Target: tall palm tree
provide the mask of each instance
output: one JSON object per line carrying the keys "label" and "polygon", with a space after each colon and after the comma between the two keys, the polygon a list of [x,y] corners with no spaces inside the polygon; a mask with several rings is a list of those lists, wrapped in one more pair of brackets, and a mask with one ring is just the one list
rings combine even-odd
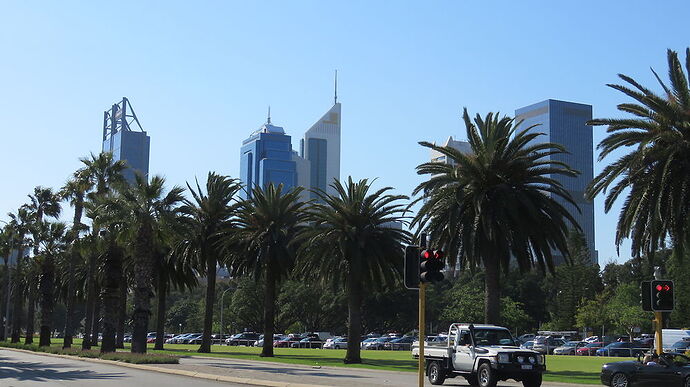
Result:
{"label": "tall palm tree", "polygon": [[53,329],[52,324],[56,290],[55,281],[55,261],[59,255],[63,254],[65,246],[65,236],[66,224],[59,222],[54,223],[44,224],[39,232],[41,244],[39,257],[40,261],[41,272],[39,284],[40,290],[41,322],[40,329],[39,346],[50,346],[50,340]]}
{"label": "tall palm tree", "polygon": [[523,272],[536,265],[543,271],[547,268],[553,272],[553,251],[558,249],[568,260],[567,238],[569,227],[579,228],[574,218],[555,198],[560,198],[578,208],[569,193],[554,179],[552,175],[576,176],[576,172],[562,162],[553,160],[549,157],[566,151],[562,146],[551,143],[538,143],[534,140],[542,134],[531,132],[533,126],[517,132],[513,119],[488,113],[485,118],[477,115],[473,122],[465,108],[463,116],[472,153],[465,154],[451,147],[438,146],[425,142],[419,144],[445,154],[453,163],[428,162],[417,166],[417,173],[432,176],[415,188],[414,194],[423,193],[426,201],[413,221],[421,230],[429,229],[433,243],[456,244],[461,263],[466,267],[483,266],[485,271],[485,322],[495,324],[500,323],[500,269],[507,271],[512,259]]}
{"label": "tall palm tree", "polygon": [[73,320],[75,297],[75,267],[77,263],[81,258],[79,252],[79,234],[88,228],[81,223],[85,196],[92,186],[82,168],[74,173],[71,179],[67,181],[58,194],[64,200],[68,200],[74,209],[74,213],[72,226],[67,236],[67,242],[71,244],[68,262],[67,279],[68,284],[67,288],[66,303],[65,331],[63,344],[63,348],[70,348],[72,344],[74,331],[74,324]]}
{"label": "tall palm tree", "polygon": [[670,87],[652,70],[664,93],[659,95],[627,76],[618,74],[627,85],[607,84],[612,88],[633,99],[634,103],[624,103],[617,105],[620,111],[630,114],[634,117],[607,119],[594,119],[588,123],[592,125],[607,125],[609,135],[598,144],[600,161],[619,149],[632,148],[629,152],[608,165],[593,180],[587,190],[587,194],[590,199],[610,188],[605,201],[605,211],[609,212],[617,199],[629,188],[617,222],[616,243],[619,247],[624,238],[632,239],[632,251],[635,256],[648,255],[652,260],[656,251],[669,236],[680,254],[690,240],[690,199],[686,188],[690,183],[687,166],[690,162],[690,90],[689,86],[690,66],[690,47],[686,51],[685,72],[676,52],[668,49],[667,56],[669,69]]}
{"label": "tall palm tree", "polygon": [[[133,324],[132,345],[132,352],[139,353],[146,353],[146,338],[151,311],[150,300],[153,294],[153,271],[156,266],[156,250],[160,248],[159,241],[164,238],[159,234],[166,232],[171,224],[177,222],[181,213],[179,205],[184,199],[183,195],[184,189],[180,187],[173,187],[169,192],[165,193],[165,179],[159,176],[152,177],[150,183],[144,176],[137,174],[133,185],[122,185],[119,189],[119,194],[113,202],[113,214],[119,214],[125,225],[122,229],[126,240],[131,241],[131,249],[134,262],[134,311],[132,315]],[[117,314],[112,322],[116,321]]]}
{"label": "tall palm tree", "polygon": [[[277,187],[271,183],[266,188],[256,187],[252,190],[250,198],[239,203],[235,224],[223,233],[224,244],[234,258],[229,261],[233,273],[251,274],[257,281],[262,277],[265,283],[264,292],[264,338],[273,338],[275,321],[276,287],[293,268],[297,250],[296,245],[297,237],[306,220],[305,203],[300,201],[301,187],[284,192],[282,184]],[[260,357],[273,357],[273,342],[267,339],[264,343]]]}
{"label": "tall palm tree", "polygon": [[[59,196],[53,192],[52,188],[48,188],[37,186],[34,190],[33,194],[28,195],[30,201],[28,208],[32,217],[32,221],[31,232],[33,236],[33,253],[34,257],[38,256],[39,246],[41,245],[40,232],[43,222],[44,215],[56,218],[60,215],[61,209]],[[28,279],[27,284],[28,288],[27,323],[25,343],[29,344],[33,342],[35,306],[35,298],[37,294],[36,284],[38,284],[37,277],[39,271],[37,265],[30,265],[36,270],[31,270],[26,274],[34,277]]]}
{"label": "tall palm tree", "polygon": [[206,274],[206,286],[204,320],[202,343],[198,352],[209,353],[211,349],[211,340],[213,317],[213,308],[215,301],[215,290],[217,266],[221,257],[221,246],[219,246],[219,233],[235,214],[236,209],[233,202],[241,187],[238,181],[227,176],[219,175],[213,172],[208,172],[205,194],[197,181],[195,189],[187,184],[192,196],[192,200],[186,199],[182,210],[190,216],[190,230],[187,237],[176,247],[177,253],[185,259],[195,262],[199,271]]}
{"label": "tall palm tree", "polygon": [[400,201],[408,198],[406,196],[387,194],[392,188],[388,186],[370,194],[371,184],[366,178],[355,183],[350,176],[345,186],[337,180],[331,185],[337,193],[333,195],[320,191],[316,191],[320,199],[309,211],[309,220],[314,224],[303,235],[304,241],[300,249],[299,266],[302,274],[317,273],[323,280],[344,286],[347,295],[348,305],[348,347],[344,363],[361,363],[360,346],[362,325],[361,312],[362,303],[365,291],[391,285],[399,278],[402,267],[403,251],[402,244],[409,240],[409,234],[405,231],[390,225],[403,220],[404,206]]}
{"label": "tall palm tree", "polygon": [[[110,192],[115,185],[124,184],[125,180],[123,176],[123,172],[127,167],[126,163],[122,160],[114,160],[112,153],[108,152],[103,152],[97,155],[91,154],[90,157],[80,159],[83,165],[80,175],[86,179],[95,190],[87,194],[87,198],[92,201],[101,198]],[[98,316],[94,316],[96,310],[97,296],[97,285],[96,270],[98,254],[89,254],[88,259],[88,282],[86,300],[86,312],[84,337],[82,344],[82,349],[90,349],[92,345],[97,345],[97,341],[91,340],[94,323],[98,321]],[[98,237],[100,230],[94,229],[92,232],[93,236]]]}
{"label": "tall palm tree", "polygon": [[13,285],[15,285],[12,291],[13,295],[13,308],[12,313],[13,319],[12,323],[11,342],[16,343],[20,342],[21,322],[21,314],[26,293],[23,287],[16,286],[20,282],[16,280],[20,277],[20,272],[23,267],[24,255],[24,250],[27,245],[26,235],[29,233],[30,215],[27,206],[23,205],[18,209],[16,213],[9,213],[10,221],[10,225],[14,230],[15,238],[15,248],[18,252]]}

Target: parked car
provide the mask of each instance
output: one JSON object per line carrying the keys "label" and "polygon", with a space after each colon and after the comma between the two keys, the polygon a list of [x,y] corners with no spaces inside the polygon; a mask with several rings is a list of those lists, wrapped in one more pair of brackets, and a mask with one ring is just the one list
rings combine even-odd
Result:
{"label": "parked car", "polygon": [[599,342],[601,341],[599,336],[590,336],[582,340],[588,343]]}
{"label": "parked car", "polygon": [[275,341],[274,342],[274,347],[284,347],[288,348],[290,347],[292,343],[298,342],[304,338],[298,335],[291,334],[286,337],[282,338],[281,340]]}
{"label": "parked car", "polygon": [[201,344],[203,339],[203,334],[198,334],[187,339],[186,342],[188,344]]}
{"label": "parked car", "polygon": [[290,347],[293,348],[321,348],[324,342],[318,337],[316,336],[308,336],[310,337],[306,337],[301,340],[297,342],[291,343]]}
{"label": "parked car", "polygon": [[[255,347],[263,347],[264,341],[264,336],[262,333],[259,338],[254,344]],[[281,334],[274,334],[273,337],[272,343],[273,341],[273,343],[284,338],[285,336]]]}
{"label": "parked car", "polygon": [[601,371],[600,378],[603,384],[609,386],[622,386],[631,387],[654,386],[687,386],[690,375],[690,358],[681,354],[663,353],[659,358],[658,365],[646,365],[637,360],[624,361],[604,364]]}
{"label": "parked car", "polygon": [[576,350],[581,347],[582,347],[588,344],[583,341],[568,341],[561,346],[554,349],[553,352],[554,355],[575,355]]}
{"label": "parked car", "polygon": [[243,345],[247,346],[251,346],[258,340],[260,335],[258,333],[250,332],[246,332],[242,333],[236,334],[225,340],[226,345],[236,346]]}
{"label": "parked car", "polygon": [[411,350],[412,344],[415,339],[413,336],[404,336],[406,337],[397,338],[385,343],[384,344],[384,349],[397,350]]}
{"label": "parked car", "polygon": [[639,342],[631,342],[615,342],[608,345],[595,351],[597,356],[609,356],[613,357],[618,356],[633,357],[641,354],[649,348],[642,347]]}
{"label": "parked car", "polygon": [[536,336],[535,334],[524,334],[517,337],[517,338],[521,343],[525,343],[528,341],[533,341]]}
{"label": "parked car", "polygon": [[365,346],[366,346],[373,342],[377,340],[377,338],[368,338],[366,339],[361,341],[360,345],[362,350],[363,348],[364,350]]}
{"label": "parked car", "polygon": [[686,340],[685,340],[674,343],[671,347],[671,352],[678,353],[683,353],[690,349],[690,341]]}
{"label": "parked car", "polygon": [[520,344],[520,348],[525,349],[532,350],[533,347],[535,342],[532,340],[526,342],[521,345]]}
{"label": "parked car", "polygon": [[368,350],[383,350],[384,348],[385,343],[386,343],[393,340],[393,338],[389,337],[381,337],[377,338],[372,341],[368,341],[363,347],[363,349]]}
{"label": "parked car", "polygon": [[565,342],[564,340],[551,337],[552,336],[537,336],[534,341],[535,341],[534,346],[533,344],[532,350],[539,352],[543,354],[552,354],[555,348],[562,346]]}
{"label": "parked car", "polygon": [[154,343],[156,338],[157,333],[155,332],[150,332],[147,334],[147,338],[146,342],[149,343]]}
{"label": "parked car", "polygon": [[195,341],[201,338],[203,334],[201,333],[193,333],[182,339],[181,342],[183,344],[194,344],[193,340],[194,341]]}
{"label": "parked car", "polygon": [[323,347],[325,349],[346,349],[347,347],[347,338],[341,337],[337,337],[332,339],[326,341],[326,342]]}
{"label": "parked car", "polygon": [[582,347],[577,349],[576,351],[576,355],[594,356],[595,355],[597,350],[609,344],[610,343],[600,342],[592,342]]}
{"label": "parked car", "polygon": [[123,342],[127,343],[131,343],[132,339],[132,336],[130,334],[126,334],[123,338]]}

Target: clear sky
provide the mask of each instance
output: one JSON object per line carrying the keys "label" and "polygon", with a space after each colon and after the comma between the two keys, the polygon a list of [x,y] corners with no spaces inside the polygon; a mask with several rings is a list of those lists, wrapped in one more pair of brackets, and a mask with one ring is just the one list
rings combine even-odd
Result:
{"label": "clear sky", "polygon": [[[28,200],[26,196],[37,185],[60,187],[72,172],[80,167],[79,158],[100,150],[103,112],[124,96],[129,98],[142,125],[151,137],[150,173],[164,175],[171,186],[204,177],[210,169],[239,178],[239,148],[242,140],[265,121],[267,106],[271,106],[273,123],[284,127],[292,137],[295,150],[304,131],[333,104],[333,69],[339,70],[339,101],[343,103],[341,177],[378,178],[376,185],[394,186],[399,193],[408,194],[421,180],[413,168],[428,159],[429,151],[416,144],[422,140],[442,142],[450,135],[465,139],[459,113],[465,105],[472,113],[494,111],[514,115],[514,109],[550,98],[592,104],[596,118],[618,116],[615,105],[628,100],[604,84],[617,81],[616,73],[624,73],[657,90],[649,66],[666,76],[666,48],[682,51],[690,44],[687,21],[690,5],[687,1],[524,1],[336,1],[126,1],[108,2],[86,1],[1,1],[0,6],[0,169],[0,219]],[[613,241],[618,208],[605,215],[600,198],[596,202],[596,243],[601,262],[628,259],[630,245],[624,245],[618,258]],[[603,136],[604,128],[595,128],[595,145]],[[597,163],[595,174],[604,166]]]}

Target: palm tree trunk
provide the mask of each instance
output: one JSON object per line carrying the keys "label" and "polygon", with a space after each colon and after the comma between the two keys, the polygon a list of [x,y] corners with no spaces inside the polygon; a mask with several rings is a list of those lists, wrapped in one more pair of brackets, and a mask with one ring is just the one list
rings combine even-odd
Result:
{"label": "palm tree trunk", "polygon": [[345,364],[361,363],[361,350],[360,346],[362,325],[361,320],[362,291],[359,279],[359,273],[357,273],[357,268],[352,267],[348,276],[347,287],[348,309],[348,345],[345,359],[343,360]]}
{"label": "palm tree trunk", "polygon": [[39,346],[50,346],[51,342],[52,323],[54,306],[55,280],[54,282],[55,273],[55,269],[52,255],[46,254],[42,264],[42,272],[40,280],[40,285],[41,319],[40,331]]}
{"label": "palm tree trunk", "polygon": [[146,341],[150,312],[150,299],[152,295],[151,287],[153,257],[152,244],[152,231],[150,225],[141,225],[138,231],[135,243],[134,294],[134,303],[133,322],[132,353],[147,353]]}
{"label": "palm tree trunk", "polygon": [[274,267],[268,266],[266,273],[266,280],[264,298],[264,340],[261,354],[259,355],[262,357],[274,357],[273,348],[273,338],[275,318],[276,279],[274,273]]}
{"label": "palm tree trunk", "polygon": [[[33,344],[33,335],[35,330],[35,326],[34,322],[35,318],[35,306],[36,302],[35,297],[35,290],[31,284],[29,284],[28,294],[27,311],[26,331],[25,344]],[[29,282],[36,283],[32,277]]]}
{"label": "palm tree trunk", "polygon": [[102,312],[102,308],[101,287],[98,283],[95,290],[96,300],[92,322],[91,339],[91,346],[99,346],[99,342],[98,340],[100,328],[100,324]]}
{"label": "palm tree trunk", "polygon": [[202,343],[198,351],[202,353],[211,353],[211,341],[213,318],[213,308],[215,301],[216,269],[217,260],[214,254],[209,254],[207,261],[207,279],[207,284],[205,300],[205,310]]}
{"label": "palm tree trunk", "polygon": [[122,282],[122,264],[121,253],[117,247],[111,245],[105,259],[104,266],[104,271],[105,275],[103,287],[103,338],[101,348],[101,353],[110,352],[115,352],[116,348],[116,328],[118,319],[120,290],[120,285]]}
{"label": "palm tree trunk", "polygon": [[[15,287],[14,295],[14,299],[12,315],[12,322],[11,343],[20,343],[21,320],[23,305],[24,297],[21,291],[18,291]],[[22,263],[23,249],[21,245],[18,249],[18,254],[17,263],[14,275],[15,279],[14,283],[18,285],[20,270]]]}
{"label": "palm tree trunk", "polygon": [[123,272],[122,280],[120,284],[119,291],[119,297],[118,316],[117,321],[116,344],[116,348],[124,348],[124,339],[125,327],[127,316],[126,312],[127,294],[127,281],[126,276]]}
{"label": "palm tree trunk", "polygon": [[156,338],[154,349],[157,350],[164,350],[165,335],[164,331],[165,325],[166,301],[167,289],[166,282],[164,276],[159,272],[158,278],[157,311]]}
{"label": "palm tree trunk", "polygon": [[71,231],[72,243],[68,265],[68,284],[66,304],[65,335],[64,334],[63,348],[71,348],[73,340],[74,328],[74,320],[73,316],[74,312],[75,296],[75,270],[76,263],[80,258],[80,254],[78,249],[79,235],[79,228],[83,211],[83,201],[80,196],[75,202],[75,211],[73,219],[73,225]]}
{"label": "palm tree trunk", "polygon": [[82,349],[91,349],[91,335],[92,323],[96,301],[96,279],[95,275],[96,267],[96,256],[92,251],[89,255],[88,274],[88,279],[85,318],[84,334],[82,344]]}
{"label": "palm tree trunk", "polygon": [[499,261],[496,259],[484,259],[485,273],[485,323],[500,325],[500,272]]}

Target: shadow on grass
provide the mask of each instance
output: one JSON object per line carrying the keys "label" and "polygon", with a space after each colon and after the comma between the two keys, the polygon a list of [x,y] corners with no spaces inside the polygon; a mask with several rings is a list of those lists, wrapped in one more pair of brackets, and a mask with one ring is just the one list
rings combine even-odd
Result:
{"label": "shadow on grass", "polygon": [[15,379],[19,381],[24,381],[43,382],[51,380],[70,381],[90,379],[109,379],[126,377],[125,373],[101,373],[88,370],[74,369],[76,370],[63,370],[70,367],[63,364],[50,364],[42,362],[32,362],[18,361],[12,358],[0,357],[0,379]]}
{"label": "shadow on grass", "polygon": [[550,371],[546,370],[548,371],[544,375],[544,380],[549,381],[573,383],[600,384],[600,372],[569,371]]}

